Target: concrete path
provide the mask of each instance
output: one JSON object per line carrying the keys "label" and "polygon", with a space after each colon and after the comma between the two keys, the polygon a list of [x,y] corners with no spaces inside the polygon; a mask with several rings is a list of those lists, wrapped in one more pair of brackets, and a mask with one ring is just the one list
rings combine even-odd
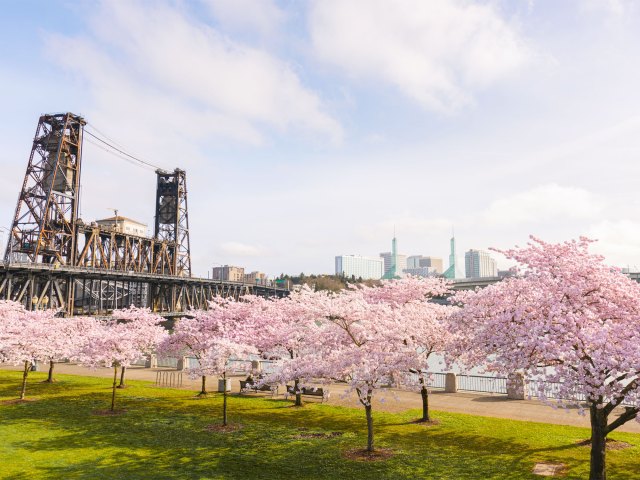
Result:
{"label": "concrete path", "polygon": [[[579,415],[577,409],[555,409],[534,400],[508,400],[505,395],[495,394],[482,394],[469,392],[445,393],[441,390],[434,389],[430,396],[430,408],[436,410],[476,415],[573,426],[589,427],[589,417]],[[400,412],[410,409],[421,409],[421,399],[418,393],[394,389],[374,400],[374,410],[393,412]],[[106,368],[94,370],[72,364],[57,364],[54,370],[58,373],[87,376],[112,377],[114,370]],[[355,393],[347,394],[345,385],[335,384],[330,386],[330,394],[329,404],[357,407],[361,406]],[[176,372],[174,369],[151,369],[139,367],[132,367],[127,370],[126,379],[155,381],[158,371]],[[190,380],[187,374],[182,373],[183,388],[196,392],[200,390],[200,379]],[[631,420],[616,431],[640,433],[640,423]],[[232,377],[232,392],[239,392],[239,382],[244,377]],[[218,382],[214,379],[208,377],[208,391],[216,391]],[[20,370],[20,367],[13,367],[3,365],[2,369]],[[379,402],[382,397],[385,402]]]}

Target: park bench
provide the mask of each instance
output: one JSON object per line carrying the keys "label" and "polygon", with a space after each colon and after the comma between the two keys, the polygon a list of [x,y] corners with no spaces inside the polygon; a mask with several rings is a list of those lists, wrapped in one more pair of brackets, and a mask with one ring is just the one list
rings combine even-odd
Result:
{"label": "park bench", "polygon": [[275,386],[267,384],[257,384],[250,380],[240,380],[240,394],[266,392],[271,393],[272,397],[277,396],[278,392],[278,385]]}
{"label": "park bench", "polygon": [[[329,397],[329,391],[320,387],[303,387],[299,388],[301,396],[306,396],[311,397],[320,398],[321,402],[328,401]],[[286,385],[285,399],[288,399],[289,396],[296,396],[295,386],[291,385]]]}

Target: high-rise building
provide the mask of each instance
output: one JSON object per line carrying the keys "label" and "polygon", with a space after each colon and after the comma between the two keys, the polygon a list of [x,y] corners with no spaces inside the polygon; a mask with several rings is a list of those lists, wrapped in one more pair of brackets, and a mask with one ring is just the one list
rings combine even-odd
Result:
{"label": "high-rise building", "polygon": [[480,250],[471,249],[465,253],[465,274],[466,278],[498,277],[498,272],[496,260],[492,258],[488,252]]}
{"label": "high-rise building", "polygon": [[335,274],[346,277],[352,277],[366,279],[380,279],[383,275],[383,260],[379,258],[372,258],[355,255],[342,255],[335,257]]}
{"label": "high-rise building", "polygon": [[225,265],[223,266],[213,267],[212,272],[212,279],[215,280],[225,281],[244,282],[244,268],[235,266]]}

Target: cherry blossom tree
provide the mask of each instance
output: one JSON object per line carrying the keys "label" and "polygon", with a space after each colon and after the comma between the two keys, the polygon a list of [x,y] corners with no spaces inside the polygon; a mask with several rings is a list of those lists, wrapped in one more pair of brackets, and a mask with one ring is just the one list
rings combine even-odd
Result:
{"label": "cherry blossom tree", "polygon": [[0,363],[11,361],[12,353],[12,348],[15,342],[15,337],[20,334],[21,327],[23,327],[23,317],[25,313],[24,307],[20,303],[9,301],[0,301]]}
{"label": "cherry blossom tree", "polygon": [[309,355],[314,355],[314,340],[319,333],[320,327],[317,321],[322,311],[319,307],[315,297],[327,297],[322,293],[316,293],[305,286],[299,290],[292,292],[289,296],[277,299],[266,299],[259,297],[244,297],[243,299],[250,308],[245,309],[247,315],[242,322],[250,326],[253,333],[251,342],[264,356],[278,361],[278,365],[274,372],[264,377],[263,383],[286,383],[290,381],[294,382],[295,406],[303,406],[302,399],[300,381],[296,366],[299,358]]}
{"label": "cherry blossom tree", "polygon": [[410,374],[405,377],[405,383],[418,388],[421,396],[422,406],[422,415],[419,422],[430,422],[428,381],[433,372],[429,368],[429,361],[436,353],[443,354],[447,352],[451,341],[451,337],[448,327],[448,319],[454,307],[437,304],[425,300],[421,301],[412,301],[396,308],[397,322],[397,329],[392,334],[390,342],[408,347],[405,354],[412,357]]}
{"label": "cherry blossom tree", "polygon": [[128,309],[114,311],[112,318],[105,320],[95,320],[90,324],[86,325],[87,331],[84,344],[79,353],[78,358],[81,363],[92,368],[103,367],[110,367],[114,369],[112,396],[110,410],[114,412],[115,408],[118,368],[127,367],[137,359],[155,351],[166,335],[165,329],[159,325],[163,319],[149,310],[132,307]]}
{"label": "cherry blossom tree", "polygon": [[451,338],[448,328],[447,319],[454,307],[435,303],[434,298],[445,298],[451,293],[449,284],[445,279],[413,277],[409,276],[398,280],[386,281],[376,287],[361,287],[363,296],[368,303],[382,303],[388,305],[395,313],[395,323],[387,333],[387,341],[403,351],[404,356],[414,354],[410,371],[405,377],[405,383],[418,386],[422,401],[422,413],[421,422],[429,422],[429,391],[427,382],[430,375],[427,363],[434,353],[445,353]]}
{"label": "cherry blossom tree", "polygon": [[[589,253],[590,240],[584,238],[559,244],[549,244],[531,236],[532,240],[526,247],[508,250],[502,253],[521,264],[520,275],[474,292],[459,292],[454,299],[465,307],[452,320],[452,330],[459,335],[458,349],[459,359],[467,365],[486,365],[487,369],[503,373],[522,372],[528,377],[560,384],[557,403],[561,405],[575,404],[582,408],[579,398],[585,398],[591,424],[591,480],[602,480],[606,478],[605,450],[606,438],[609,433],[630,420],[637,419],[640,405],[640,286],[603,261],[603,257]],[[540,382],[538,397],[546,403],[553,403],[545,394],[544,382]],[[625,408],[618,416],[613,409]]]}
{"label": "cherry blossom tree", "polygon": [[400,376],[412,367],[413,352],[409,353],[411,347],[390,342],[390,332],[397,324],[397,318],[392,308],[388,304],[368,302],[362,290],[348,290],[337,294],[318,295],[312,298],[318,303],[317,308],[324,309],[322,324],[322,331],[315,339],[314,354],[299,359],[297,366],[301,378],[305,379],[319,377],[328,380],[341,380],[346,382],[357,395],[359,402],[364,406],[367,423],[367,452],[374,452],[374,439],[372,403],[375,394],[379,389],[398,384]]}
{"label": "cherry blossom tree", "polygon": [[24,365],[20,399],[25,399],[27,379],[32,366],[37,362],[45,362],[50,365],[48,380],[52,381],[53,362],[73,356],[78,345],[77,341],[82,337],[82,329],[77,328],[78,320],[61,318],[56,317],[57,310],[28,311],[15,302],[0,302],[0,357],[5,361],[15,364],[20,364]]}
{"label": "cherry blossom tree", "polygon": [[51,316],[46,316],[49,325],[45,327],[50,332],[47,336],[47,341],[43,345],[44,348],[39,360],[49,364],[49,368],[46,383],[54,383],[53,375],[55,363],[64,360],[74,360],[83,346],[85,333],[91,329],[92,322],[90,318],[86,317],[73,317],[67,318]]}
{"label": "cherry blossom tree", "polygon": [[163,342],[161,349],[166,352],[186,352],[197,358],[198,367],[188,367],[187,372],[194,378],[203,377],[203,391],[206,392],[204,380],[207,376],[221,377],[224,384],[222,422],[223,426],[228,425],[226,381],[230,358],[239,358],[257,352],[255,348],[241,341],[250,338],[250,334],[242,320],[247,317],[247,312],[250,307],[241,302],[230,299],[215,298],[211,303],[208,310],[197,310],[190,313],[190,317],[186,317],[177,321],[172,335]]}
{"label": "cherry blossom tree", "polygon": [[201,316],[198,315],[193,318],[184,318],[180,319],[175,323],[172,331],[158,347],[158,351],[168,356],[173,356],[180,357],[187,356],[194,357],[198,363],[198,367],[189,365],[184,371],[192,378],[201,377],[201,390],[197,395],[203,397],[208,395],[206,384],[206,379],[210,372],[206,371],[204,359],[208,354],[210,346],[209,338],[203,331],[205,324],[201,320]]}

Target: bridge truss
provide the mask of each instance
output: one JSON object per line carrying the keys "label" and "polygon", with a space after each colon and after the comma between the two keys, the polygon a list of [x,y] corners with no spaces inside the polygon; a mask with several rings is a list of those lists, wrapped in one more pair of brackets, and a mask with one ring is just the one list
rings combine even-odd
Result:
{"label": "bridge truss", "polygon": [[[289,292],[285,289],[231,282],[224,282],[192,277],[187,198],[186,171],[179,169],[169,172],[157,168],[157,181],[154,236],[150,238],[126,233],[116,224],[112,226],[85,223],[78,216],[83,137],[86,123],[83,118],[71,113],[42,115],[39,120],[21,191],[18,200],[3,264],[0,265],[0,300],[16,300],[31,309],[56,308],[66,315],[107,315],[115,309],[131,306],[146,307],[165,315],[179,315],[193,308],[207,308],[208,301],[217,296],[239,297],[246,294],[269,296],[284,296]],[[91,132],[86,133],[106,143]]]}
{"label": "bridge truss", "polygon": [[115,309],[133,306],[149,308],[166,316],[180,316],[192,309],[206,309],[209,301],[218,296],[237,298],[247,294],[282,297],[288,293],[285,289],[231,282],[224,282],[201,278],[121,271],[110,269],[70,267],[44,264],[14,263],[0,265],[0,300],[10,300],[18,302],[31,309],[42,309],[49,308],[60,309],[64,316],[89,315],[107,316]]}

